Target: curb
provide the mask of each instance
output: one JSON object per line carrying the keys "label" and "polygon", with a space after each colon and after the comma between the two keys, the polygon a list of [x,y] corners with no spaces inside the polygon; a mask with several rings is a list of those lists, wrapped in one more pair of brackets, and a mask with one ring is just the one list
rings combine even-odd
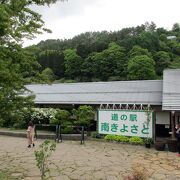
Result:
{"label": "curb", "polygon": [[[27,134],[23,132],[20,132],[0,131],[0,135],[8,136],[19,137],[27,138]],[[62,134],[62,140],[77,140],[77,141],[81,140],[81,134]],[[55,139],[56,137],[56,135],[54,134],[38,133],[40,134],[37,134],[37,139]],[[86,141],[87,139],[87,134],[84,134],[84,137]]]}

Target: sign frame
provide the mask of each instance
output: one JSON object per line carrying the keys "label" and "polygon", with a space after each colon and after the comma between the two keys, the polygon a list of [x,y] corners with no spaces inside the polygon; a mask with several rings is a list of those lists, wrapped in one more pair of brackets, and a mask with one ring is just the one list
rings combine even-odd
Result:
{"label": "sign frame", "polygon": [[[107,111],[122,112],[133,112],[131,113],[136,112],[142,112],[146,113],[146,110],[139,110],[131,109],[133,110],[127,109],[98,109],[97,123],[97,127],[98,133],[103,135],[107,135],[108,134],[99,132],[99,127],[100,129],[99,125],[100,125],[99,119],[100,121],[99,114],[100,116],[100,111]],[[155,135],[155,131],[154,126],[155,128],[154,123],[155,125],[155,119],[154,117],[155,115],[153,110],[149,110],[151,111],[151,116],[152,126],[151,124],[152,130],[152,136],[150,137],[148,137],[148,135],[145,137],[140,136],[136,135],[129,135],[117,134],[117,135],[121,135],[130,137],[137,136],[143,138],[149,138],[154,139]],[[110,134],[114,135],[116,134],[111,133],[107,133]]]}

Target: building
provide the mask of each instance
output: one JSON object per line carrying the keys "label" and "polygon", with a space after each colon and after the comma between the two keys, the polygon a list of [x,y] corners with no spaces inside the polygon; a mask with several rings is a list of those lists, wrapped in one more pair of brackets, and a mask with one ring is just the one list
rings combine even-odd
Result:
{"label": "building", "polygon": [[[35,105],[42,107],[63,107],[68,108],[77,107],[81,105],[90,105],[96,108],[105,109],[142,109],[150,105],[154,112],[154,127],[156,136],[169,136],[169,131],[174,131],[174,127],[176,123],[180,123],[180,69],[174,69],[172,70],[164,70],[163,80],[152,80],[130,81],[97,82],[73,83],[66,83],[47,85],[48,84],[43,85],[39,84],[32,85],[28,85],[27,88],[36,96],[35,101]],[[174,136],[173,132],[171,136]]]}

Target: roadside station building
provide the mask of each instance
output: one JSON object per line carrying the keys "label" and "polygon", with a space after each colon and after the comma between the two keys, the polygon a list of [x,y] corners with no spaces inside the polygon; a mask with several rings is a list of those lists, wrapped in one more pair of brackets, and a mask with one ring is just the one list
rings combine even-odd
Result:
{"label": "roadside station building", "polygon": [[[77,107],[81,105],[90,105],[98,109],[121,111],[141,111],[147,107],[151,107],[154,113],[153,126],[153,134],[160,137],[165,137],[170,136],[170,132],[174,132],[174,128],[175,124],[180,123],[180,69],[173,69],[169,70],[165,70],[163,76],[163,80],[149,80],[127,81],[99,82],[70,83],[64,83],[48,85],[46,84],[40,84],[28,85],[27,88],[36,96],[35,100],[35,104],[40,107],[53,107],[68,108]],[[96,114],[95,119],[96,121],[98,118],[98,114]],[[174,133],[171,135],[174,136]]]}

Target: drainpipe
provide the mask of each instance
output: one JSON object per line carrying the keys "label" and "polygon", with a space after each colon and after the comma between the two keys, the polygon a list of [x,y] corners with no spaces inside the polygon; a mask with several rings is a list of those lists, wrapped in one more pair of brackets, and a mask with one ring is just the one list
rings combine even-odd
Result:
{"label": "drainpipe", "polygon": [[171,111],[171,128],[172,136],[171,134],[172,139],[176,139],[175,136],[175,111]]}

